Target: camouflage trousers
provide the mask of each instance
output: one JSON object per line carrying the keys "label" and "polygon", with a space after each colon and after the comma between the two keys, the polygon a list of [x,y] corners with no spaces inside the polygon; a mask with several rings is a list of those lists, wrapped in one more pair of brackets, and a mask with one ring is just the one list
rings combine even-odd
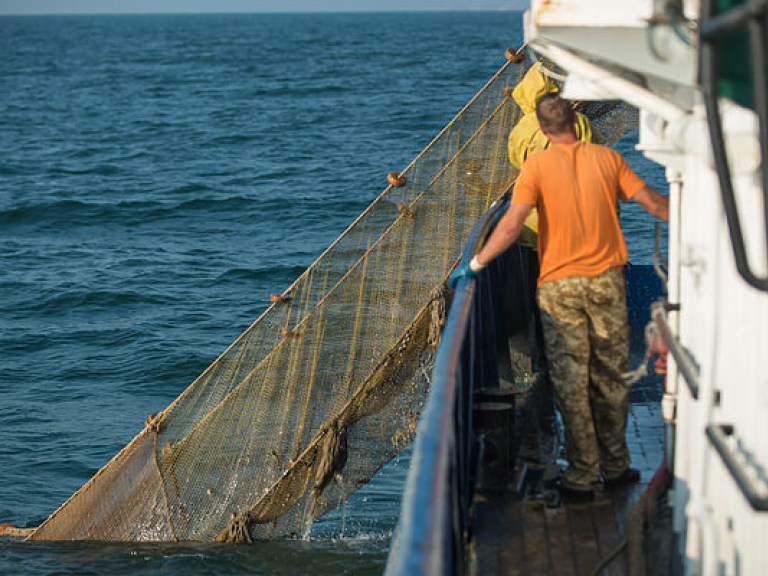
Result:
{"label": "camouflage trousers", "polygon": [[628,362],[628,332],[625,281],[621,270],[611,269],[596,278],[575,277],[544,283],[538,291],[548,368],[558,407],[563,417],[569,466],[563,476],[563,485],[578,489],[589,489],[597,484],[601,475],[605,478],[615,478],[628,467],[630,460],[626,440],[630,387],[623,378]]}

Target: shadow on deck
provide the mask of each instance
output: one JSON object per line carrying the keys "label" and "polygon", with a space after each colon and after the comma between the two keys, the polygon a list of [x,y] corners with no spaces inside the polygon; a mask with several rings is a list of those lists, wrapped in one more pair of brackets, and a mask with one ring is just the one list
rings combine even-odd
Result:
{"label": "shadow on deck", "polygon": [[[562,501],[553,483],[565,466],[559,434],[534,434],[521,448],[517,468],[517,483],[513,482],[503,491],[489,491],[475,495],[471,525],[470,573],[478,575],[552,575],[575,576],[595,574],[629,575],[628,548],[622,544],[627,535],[629,512],[642,495],[663,458],[664,427],[654,383],[650,383],[652,390],[635,389],[628,422],[627,438],[633,465],[641,471],[641,480],[639,484],[602,492],[593,501],[576,503]],[[601,562],[611,556],[616,556],[603,570],[595,572]]]}

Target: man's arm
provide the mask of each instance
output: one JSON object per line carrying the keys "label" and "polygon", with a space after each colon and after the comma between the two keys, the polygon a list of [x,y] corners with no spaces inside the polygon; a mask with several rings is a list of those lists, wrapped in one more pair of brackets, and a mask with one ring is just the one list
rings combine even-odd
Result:
{"label": "man's arm", "polygon": [[499,222],[484,246],[481,250],[471,261],[464,264],[452,272],[449,279],[449,285],[454,289],[462,278],[471,277],[476,277],[485,266],[512,246],[521,233],[525,219],[534,205],[518,204],[512,204]]}
{"label": "man's arm", "polygon": [[524,204],[511,204],[504,216],[502,217],[486,243],[479,253],[475,257],[476,262],[482,266],[486,265],[503,253],[514,244],[521,232],[526,218],[533,207],[532,205]]}
{"label": "man's arm", "polygon": [[646,186],[630,198],[634,201],[641,205],[648,213],[657,218],[666,222],[669,222],[669,201],[667,197],[663,196],[647,186]]}

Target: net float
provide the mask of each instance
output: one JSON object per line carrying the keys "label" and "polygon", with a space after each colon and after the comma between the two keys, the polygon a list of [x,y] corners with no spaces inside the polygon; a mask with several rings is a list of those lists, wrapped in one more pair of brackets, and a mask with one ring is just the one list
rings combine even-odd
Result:
{"label": "net float", "polygon": [[406,182],[406,177],[396,172],[390,172],[387,177],[389,184],[396,188],[405,186]]}
{"label": "net float", "polygon": [[518,63],[522,62],[523,58],[522,53],[523,48],[516,50],[508,46],[505,51],[505,56],[507,60],[513,63]]}

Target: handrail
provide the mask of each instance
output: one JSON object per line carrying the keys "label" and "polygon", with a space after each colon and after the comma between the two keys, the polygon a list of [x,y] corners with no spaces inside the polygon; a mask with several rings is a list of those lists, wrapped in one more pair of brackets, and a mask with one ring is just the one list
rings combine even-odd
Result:
{"label": "handrail", "polygon": [[710,425],[706,427],[706,435],[710,442],[716,450],[742,493],[753,509],[758,512],[768,512],[768,483],[764,477],[760,486],[750,476],[748,467],[741,462],[729,445],[728,437],[733,436],[735,431],[732,425],[723,424],[719,425]]}
{"label": "handrail", "polygon": [[718,101],[720,90],[720,62],[719,43],[727,35],[741,28],[747,28],[751,46],[752,75],[755,111],[758,117],[762,157],[761,179],[763,206],[763,230],[766,235],[766,249],[768,254],[768,75],[765,68],[764,58],[767,50],[765,16],[768,11],[768,3],[763,0],[751,0],[719,14],[716,0],[703,0],[701,8],[700,33],[700,65],[702,80],[702,89],[708,120],[712,150],[721,191],[721,195],[731,240],[736,267],[745,282],[754,288],[768,293],[768,274],[759,275],[749,262],[725,145]]}
{"label": "handrail", "polygon": [[[470,337],[477,294],[477,279],[464,277],[458,282],[436,357],[431,388],[425,409],[420,419],[401,509],[401,516],[385,571],[386,576],[404,576],[458,574],[463,572],[463,543],[467,528],[464,510],[471,490],[471,481],[467,473],[467,463],[476,461],[476,448],[471,425],[472,412],[471,389],[474,384],[472,370],[465,370],[472,342]],[[462,262],[468,262],[485,240],[508,206],[508,197],[495,203],[473,229],[462,255]]]}
{"label": "handrail", "polygon": [[699,386],[698,369],[688,353],[680,344],[678,340],[671,330],[666,321],[666,307],[665,303],[660,301],[655,303],[651,306],[651,315],[653,320],[656,324],[660,331],[663,339],[674,358],[679,372],[683,377],[694,399],[698,399],[699,395]]}

